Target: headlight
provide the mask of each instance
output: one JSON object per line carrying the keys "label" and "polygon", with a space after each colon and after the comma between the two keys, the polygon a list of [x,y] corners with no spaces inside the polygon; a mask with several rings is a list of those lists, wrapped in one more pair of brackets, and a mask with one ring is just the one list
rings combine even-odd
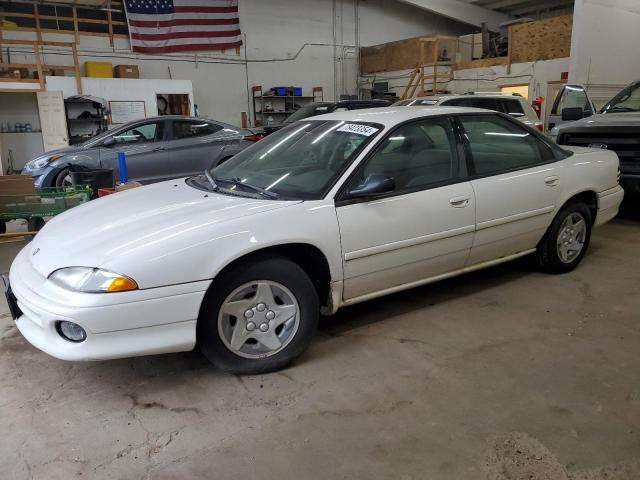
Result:
{"label": "headlight", "polygon": [[95,268],[85,267],[67,267],[55,271],[48,277],[52,282],[64,288],[75,291],[87,293],[100,293],[117,292],[135,290],[138,288],[137,283],[131,278],[115,273]]}
{"label": "headlight", "polygon": [[28,163],[29,167],[36,170],[44,168],[44,167],[53,162],[54,162],[59,159],[62,158],[62,155],[54,155],[50,157],[45,157],[40,159],[34,160]]}

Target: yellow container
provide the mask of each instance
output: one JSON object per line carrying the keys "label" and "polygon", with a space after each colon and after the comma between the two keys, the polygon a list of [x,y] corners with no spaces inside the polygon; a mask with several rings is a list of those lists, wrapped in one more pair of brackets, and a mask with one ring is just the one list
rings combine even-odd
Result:
{"label": "yellow container", "polygon": [[85,67],[85,77],[109,78],[113,78],[113,67],[111,62],[102,62],[88,61],[84,63]]}

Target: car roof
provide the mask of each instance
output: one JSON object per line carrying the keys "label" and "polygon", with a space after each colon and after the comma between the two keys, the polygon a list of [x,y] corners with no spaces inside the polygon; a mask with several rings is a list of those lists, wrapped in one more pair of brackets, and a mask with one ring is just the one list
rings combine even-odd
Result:
{"label": "car roof", "polygon": [[418,97],[412,100],[421,99],[419,100],[426,99],[443,100],[455,98],[499,98],[516,99],[514,100],[525,99],[521,96],[508,93],[496,92],[480,92],[476,93],[452,94],[442,94],[422,97]]}
{"label": "car roof", "polygon": [[[351,121],[378,123],[388,127],[396,125],[403,122],[417,118],[450,114],[477,113],[489,113],[496,114],[495,111],[485,109],[466,107],[430,107],[418,106],[410,108],[396,106],[398,107],[389,106],[391,107],[375,108],[339,112],[335,112],[312,117],[307,120],[328,120]],[[298,122],[303,122],[308,119],[303,119]]]}

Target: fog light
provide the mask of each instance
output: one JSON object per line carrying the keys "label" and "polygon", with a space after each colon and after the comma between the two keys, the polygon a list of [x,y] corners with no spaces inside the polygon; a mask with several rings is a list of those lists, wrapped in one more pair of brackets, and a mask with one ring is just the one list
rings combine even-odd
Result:
{"label": "fog light", "polygon": [[58,329],[58,333],[64,338],[72,342],[83,342],[86,338],[86,333],[84,329],[80,326],[72,322],[62,321],[57,324]]}

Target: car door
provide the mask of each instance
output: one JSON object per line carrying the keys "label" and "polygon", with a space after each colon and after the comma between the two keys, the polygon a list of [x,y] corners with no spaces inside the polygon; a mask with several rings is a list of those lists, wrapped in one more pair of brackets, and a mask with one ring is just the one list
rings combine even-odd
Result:
{"label": "car door", "polygon": [[127,171],[129,180],[144,183],[151,183],[171,178],[171,173],[168,160],[167,143],[165,139],[166,127],[166,120],[155,120],[139,123],[116,131],[109,137],[114,141],[108,146],[100,146],[100,161],[103,168],[113,169],[115,177],[119,179],[119,172],[117,156],[117,152],[125,152]]}
{"label": "car door", "polygon": [[[584,86],[577,84],[571,85],[564,85],[554,100],[550,113],[548,117],[547,132],[555,127],[564,123],[593,115],[596,110],[592,102],[588,96]],[[566,108],[578,108],[582,109],[582,114],[580,117],[563,120],[562,110]]]}
{"label": "car door", "polygon": [[519,253],[535,248],[551,221],[558,201],[560,189],[560,176],[553,151],[543,140],[515,120],[508,117],[495,114],[470,114],[457,116],[463,130],[468,161],[469,176],[475,194],[476,208],[476,232],[467,265],[472,265]]}
{"label": "car door", "polygon": [[[358,168],[342,189],[337,198],[336,207],[341,236],[344,272],[344,300],[375,294],[381,291],[419,282],[463,268],[472,243],[475,220],[475,203],[472,187],[465,178],[466,168],[460,161],[458,137],[450,117],[444,116],[422,119],[402,125],[391,132]],[[372,197],[350,198],[348,193],[373,175],[382,175],[394,179],[395,185],[392,191]]]}
{"label": "car door", "polygon": [[168,147],[169,162],[172,173],[177,177],[187,176],[202,172],[216,165],[222,157],[226,145],[233,139],[237,140],[241,137],[237,131],[224,131],[223,126],[212,122],[196,119],[171,119],[170,140]]}

